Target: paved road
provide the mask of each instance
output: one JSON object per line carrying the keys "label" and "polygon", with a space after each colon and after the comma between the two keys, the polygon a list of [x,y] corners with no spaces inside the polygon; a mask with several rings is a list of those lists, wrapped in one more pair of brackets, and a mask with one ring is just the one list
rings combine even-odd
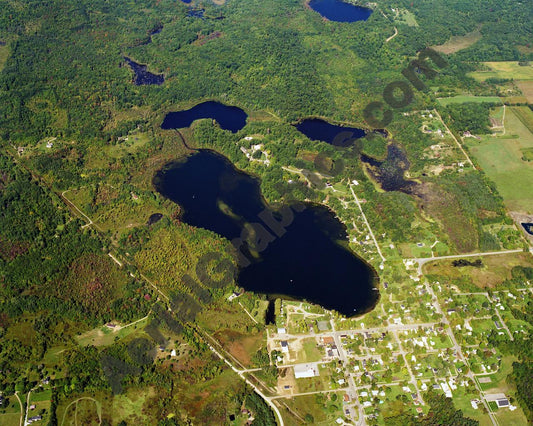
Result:
{"label": "paved road", "polygon": [[435,114],[440,120],[449,134],[451,135],[462,152],[471,166],[475,167],[473,163],[461,144],[447,126],[437,110],[435,109],[433,110]]}
{"label": "paved road", "polygon": [[431,296],[433,305],[441,317],[443,322],[445,326],[446,331],[453,345],[454,349],[459,356],[459,357],[468,367],[468,373],[466,374],[474,383],[481,397],[481,399],[486,409],[491,421],[494,426],[497,426],[498,424],[486,401],[485,402],[484,394],[475,377],[471,370],[469,362],[463,354],[461,348],[457,342],[454,335],[449,321],[446,315],[444,315],[442,309],[434,292],[432,286],[431,287],[426,279],[425,284],[426,289]]}
{"label": "paved road", "polygon": [[381,258],[383,263],[386,260],[381,251],[373,232],[369,224],[359,201],[355,193],[351,184],[349,184],[349,187],[352,194],[356,203],[358,206],[363,218],[365,223],[374,242],[379,255]]}
{"label": "paved road", "polygon": [[260,395],[271,407],[276,414],[278,418],[280,426],[284,426],[284,422],[280,412],[277,406],[271,401],[275,398],[268,397],[262,393],[260,389],[252,382],[245,377],[243,371],[236,368],[221,354],[215,349],[212,345],[208,344],[209,349],[214,353],[222,360],[249,385],[254,389],[256,393]]}

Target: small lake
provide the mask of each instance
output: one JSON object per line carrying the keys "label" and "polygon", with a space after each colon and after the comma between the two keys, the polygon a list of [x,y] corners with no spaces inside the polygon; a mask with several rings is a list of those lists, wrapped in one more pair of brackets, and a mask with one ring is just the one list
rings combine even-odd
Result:
{"label": "small lake", "polygon": [[148,71],[147,70],[147,65],[140,64],[135,62],[128,57],[124,57],[125,60],[130,67],[133,71],[135,75],[134,82],[135,85],[161,85],[164,81],[164,76],[162,75],[154,74]]}
{"label": "small lake", "polygon": [[336,146],[349,146],[353,140],[360,138],[366,135],[365,130],[357,128],[346,127],[332,124],[320,119],[305,119],[295,125],[296,129],[312,140],[323,141]]}
{"label": "small lake", "polygon": [[224,105],[218,102],[208,101],[197,105],[190,109],[175,112],[171,112],[166,115],[161,126],[164,129],[176,129],[189,127],[195,120],[210,118],[216,120],[221,128],[235,133],[243,128],[246,124],[247,114],[241,109],[237,107]]}
{"label": "small lake", "polygon": [[294,216],[293,221],[288,221],[285,233],[279,237],[258,217],[261,212],[267,211],[276,216],[276,212],[264,202],[257,179],[236,169],[227,158],[210,150],[200,150],[193,155],[169,164],[154,177],[154,186],[162,195],[180,205],[182,209],[181,220],[193,226],[208,229],[230,240],[240,237],[243,230],[252,223],[260,223],[273,237],[264,250],[258,251],[253,257],[246,247],[240,251],[249,259],[249,264],[241,267],[237,279],[238,284],[247,290],[267,295],[271,298],[279,296],[297,300],[306,300],[349,316],[366,312],[374,307],[379,297],[379,293],[374,286],[376,279],[373,269],[347,248],[347,233],[345,227],[330,210],[323,206],[309,203],[301,204],[304,209],[291,206]]}
{"label": "small lake", "polygon": [[308,4],[312,9],[328,20],[338,22],[347,22],[366,21],[372,13],[372,9],[353,5],[339,0],[310,0]]}

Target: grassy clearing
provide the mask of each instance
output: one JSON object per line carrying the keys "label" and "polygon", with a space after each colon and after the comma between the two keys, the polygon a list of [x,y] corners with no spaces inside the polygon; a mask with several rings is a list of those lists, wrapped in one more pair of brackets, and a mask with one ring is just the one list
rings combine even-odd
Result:
{"label": "grassy clearing", "polygon": [[[331,401],[332,393],[326,396],[318,395],[311,395],[301,396],[281,401],[282,405],[282,413],[284,420],[287,425],[301,425],[304,421],[306,414],[310,414],[313,419],[313,424],[318,425],[332,425],[338,417],[342,417],[342,398],[343,392],[338,392],[336,401]],[[283,409],[288,406],[289,410]]]}
{"label": "grassy clearing", "polygon": [[52,393],[51,389],[48,389],[42,392],[32,392],[31,397],[31,402],[35,402],[48,401],[51,399],[51,395]]}
{"label": "grassy clearing", "polygon": [[81,335],[76,338],[78,342],[81,346],[86,346],[90,345],[97,346],[107,346],[112,344],[116,341],[122,339],[139,330],[143,329],[150,319],[146,318],[133,325],[118,326],[113,329],[106,326],[98,327]]}
{"label": "grassy clearing", "polygon": [[522,92],[525,98],[528,103],[533,104],[533,81],[520,81],[516,83],[519,88]]}
{"label": "grassy clearing", "polygon": [[501,98],[494,96],[477,96],[461,95],[447,98],[439,98],[437,99],[440,104],[444,106],[447,106],[451,104],[466,103],[487,103],[502,104]]}
{"label": "grassy clearing", "polygon": [[514,113],[522,123],[523,125],[527,127],[529,131],[533,134],[533,112],[529,107],[525,106],[519,106],[517,107],[513,107],[513,109],[512,109]]}
{"label": "grassy clearing", "polygon": [[533,80],[533,65],[523,66],[518,65],[518,62],[514,61],[505,61],[501,62],[482,62],[486,69],[487,70],[471,72],[468,75],[479,81],[484,81],[490,78],[510,79],[519,80]]}
{"label": "grassy clearing", "polygon": [[7,414],[0,414],[0,424],[4,426],[19,426],[20,424],[20,413],[9,413]]}
{"label": "grassy clearing", "polygon": [[528,424],[527,419],[522,410],[519,408],[511,412],[508,408],[503,408],[496,411],[495,415],[500,425],[513,426],[519,426]]}
{"label": "grassy clearing", "polygon": [[123,420],[130,424],[138,424],[143,423],[149,420],[148,418],[142,415],[143,411],[143,407],[147,400],[156,395],[153,387],[146,387],[148,388],[136,389],[130,389],[124,394],[114,396],[112,410],[114,419],[118,421]]}
{"label": "grassy clearing", "polygon": [[[511,269],[515,266],[519,265],[533,267],[533,259],[531,255],[527,253],[513,253],[503,255],[485,256],[481,258],[484,266],[479,268],[468,266],[459,268],[452,266],[451,260],[441,260],[430,262],[424,265],[423,272],[428,275],[436,275],[447,278],[461,289],[460,278],[467,278],[467,281],[481,288],[496,286],[505,280],[511,278]],[[469,258],[473,261],[477,258]]]}
{"label": "grassy clearing", "polygon": [[310,338],[302,340],[302,350],[298,352],[298,356],[297,361],[299,363],[320,361],[324,353],[317,348],[317,343],[315,338]]}
{"label": "grassy clearing", "polygon": [[415,15],[411,12],[405,9],[399,9],[397,15],[394,21],[398,24],[402,24],[410,26],[418,26]]}
{"label": "grassy clearing", "polygon": [[[470,138],[464,140],[470,151],[489,178],[495,182],[498,190],[502,196],[507,207],[512,211],[517,211],[527,213],[533,213],[533,186],[524,183],[533,181],[533,168],[530,162],[523,161],[524,150],[533,148],[533,134],[518,117],[515,111],[515,107],[507,108],[505,120],[506,134],[497,136],[483,135],[480,141]],[[519,110],[518,115],[523,111]]]}
{"label": "grassy clearing", "polygon": [[475,30],[462,36],[453,36],[445,43],[441,45],[431,47],[437,51],[446,54],[450,54],[455,53],[472,45],[478,41],[482,38],[479,28]]}

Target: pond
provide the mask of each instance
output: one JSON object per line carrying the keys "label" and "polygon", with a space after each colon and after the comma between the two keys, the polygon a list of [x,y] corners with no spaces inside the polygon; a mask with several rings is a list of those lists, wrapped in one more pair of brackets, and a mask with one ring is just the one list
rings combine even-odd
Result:
{"label": "pond", "polygon": [[133,71],[135,75],[134,82],[135,85],[161,85],[164,81],[164,76],[162,75],[154,74],[148,71],[147,70],[147,65],[140,64],[135,62],[128,57],[124,57],[125,60],[130,67]]}
{"label": "pond", "polygon": [[521,223],[521,224],[524,229],[528,234],[533,235],[533,223]]}
{"label": "pond", "polygon": [[410,194],[414,192],[417,186],[416,182],[405,178],[405,172],[409,169],[410,164],[404,151],[397,145],[392,143],[387,146],[387,157],[383,160],[379,160],[369,156],[362,154],[360,158],[369,173],[374,180],[379,183],[380,187],[385,191],[401,191]]}
{"label": "pond", "polygon": [[372,13],[371,9],[354,5],[338,0],[310,0],[308,4],[312,9],[328,20],[338,22],[347,22],[366,21]]}
{"label": "pond", "polygon": [[295,125],[296,129],[308,137],[309,139],[323,141],[336,146],[349,146],[353,140],[363,137],[367,133],[363,129],[341,126],[332,124],[320,119],[305,119]]}
{"label": "pond", "polygon": [[[259,180],[236,169],[230,161],[221,155],[209,150],[200,150],[186,158],[169,164],[154,177],[154,186],[162,195],[180,205],[182,209],[181,220],[193,226],[208,229],[230,240],[244,236],[252,224],[260,224],[267,233],[262,234],[267,244],[260,249],[244,244],[239,247],[241,259],[237,283],[246,290],[269,295],[270,299],[281,297],[312,302],[349,316],[372,310],[380,296],[375,285],[377,280],[374,270],[347,247],[347,232],[345,227],[330,210],[323,206],[309,203],[285,205],[282,210],[275,210],[266,204],[261,193]],[[284,224],[284,233],[264,217],[270,217]]]}
{"label": "pond", "polygon": [[224,105],[218,102],[208,101],[199,104],[190,109],[175,112],[171,112],[166,115],[161,126],[164,129],[176,129],[189,127],[195,120],[209,118],[216,120],[221,128],[235,133],[243,128],[246,124],[247,114],[241,109],[237,107]]}

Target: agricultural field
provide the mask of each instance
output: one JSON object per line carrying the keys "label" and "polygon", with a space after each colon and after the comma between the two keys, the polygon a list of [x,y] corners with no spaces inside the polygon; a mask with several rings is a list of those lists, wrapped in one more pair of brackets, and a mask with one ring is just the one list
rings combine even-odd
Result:
{"label": "agricultural field", "polygon": [[494,96],[480,96],[460,95],[452,97],[446,98],[438,98],[438,102],[443,106],[447,106],[451,104],[470,103],[470,102],[475,103],[485,103],[502,104],[501,98]]}
{"label": "agricultural field", "polygon": [[516,82],[516,84],[529,104],[533,104],[533,80],[529,81],[520,81]]}
{"label": "agricultural field", "polygon": [[[480,141],[473,138],[466,138],[464,142],[473,156],[490,179],[495,182],[497,188],[504,200],[505,205],[512,211],[527,213],[533,213],[533,186],[524,183],[533,181],[533,165],[529,162],[522,159],[533,146],[533,134],[520,119],[524,114],[525,110],[512,107],[506,109],[505,124],[505,134],[497,135],[482,135]],[[529,112],[525,119],[529,124]]]}
{"label": "agricultural field", "polygon": [[500,62],[483,62],[483,70],[472,72],[468,75],[479,81],[484,81],[490,78],[503,79],[526,80],[533,80],[533,65],[520,65],[515,61],[504,61]]}
{"label": "agricultural field", "polygon": [[436,46],[432,46],[433,49],[439,52],[446,54],[452,54],[471,46],[482,38],[482,34],[480,33],[479,28],[462,36],[453,36],[445,43],[441,45]]}
{"label": "agricultural field", "polygon": [[[425,275],[438,278],[441,284],[444,284],[443,279],[447,280],[455,285],[462,291],[470,291],[472,284],[480,288],[492,288],[497,286],[507,279],[511,278],[511,269],[515,266],[533,267],[533,259],[531,255],[527,253],[514,253],[491,256],[483,256],[481,267],[472,266],[454,267],[451,260],[438,260],[425,264],[423,271]],[[474,263],[477,258],[473,257],[468,260]]]}

